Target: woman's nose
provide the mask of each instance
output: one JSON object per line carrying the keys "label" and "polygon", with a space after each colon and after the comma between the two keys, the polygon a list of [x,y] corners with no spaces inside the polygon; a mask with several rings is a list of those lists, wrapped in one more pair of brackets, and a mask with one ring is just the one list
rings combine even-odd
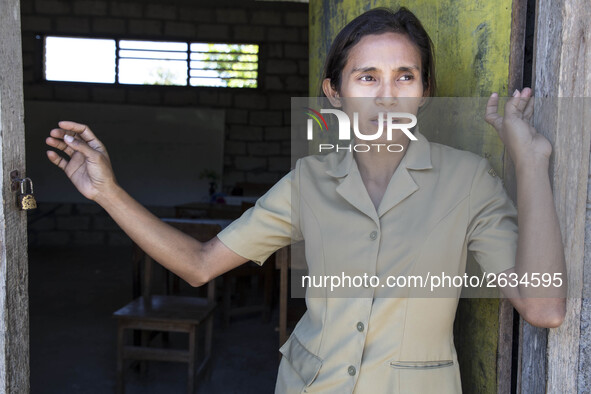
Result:
{"label": "woman's nose", "polygon": [[376,102],[377,104],[390,107],[397,105],[398,100],[397,98],[399,93],[397,88],[395,84],[384,84],[381,88],[377,93]]}

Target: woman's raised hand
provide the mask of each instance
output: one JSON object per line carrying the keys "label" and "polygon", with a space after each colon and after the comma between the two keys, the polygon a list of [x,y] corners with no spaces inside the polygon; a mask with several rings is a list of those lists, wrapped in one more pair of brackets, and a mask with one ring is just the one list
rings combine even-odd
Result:
{"label": "woman's raised hand", "polygon": [[506,102],[504,116],[501,116],[498,112],[498,104],[499,98],[497,94],[493,93],[489,99],[487,104],[485,120],[496,129],[502,141],[507,148],[512,159],[515,164],[527,163],[540,158],[545,160],[549,159],[552,149],[550,142],[541,134],[536,131],[534,127],[530,125],[530,120],[533,114],[534,106],[534,101],[531,97],[532,92],[530,88],[524,88],[522,91],[516,90],[511,98]]}
{"label": "woman's raised hand", "polygon": [[50,136],[46,140],[47,145],[62,151],[68,156],[69,160],[63,157],[53,150],[46,151],[49,160],[63,170],[74,185],[86,198],[93,200],[114,189],[116,182],[108,154],[104,145],[100,142],[89,128],[85,125],[69,121],[62,121],[58,123],[59,128],[50,131]]}

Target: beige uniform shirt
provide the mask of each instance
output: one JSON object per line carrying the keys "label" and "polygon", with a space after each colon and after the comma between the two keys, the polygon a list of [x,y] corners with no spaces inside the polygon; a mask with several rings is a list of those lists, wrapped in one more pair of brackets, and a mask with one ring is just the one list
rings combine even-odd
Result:
{"label": "beige uniform shirt", "polygon": [[[483,271],[495,274],[514,266],[517,241],[516,209],[487,160],[471,153],[428,141],[416,130],[417,141],[411,141],[388,186],[377,211],[365,188],[352,153],[345,151],[300,159],[293,170],[282,179],[247,212],[218,235],[220,240],[239,255],[262,264],[274,251],[296,241],[305,239],[305,255],[310,275],[374,275],[385,281],[386,276],[443,271],[449,275],[464,275],[468,249],[473,252]],[[453,325],[460,289],[455,297],[425,298],[391,296],[391,288],[360,288],[346,297],[335,297],[326,289],[315,289],[314,296],[306,295],[307,310],[290,337],[280,349],[282,356],[275,393],[461,393],[460,372],[453,340]]]}

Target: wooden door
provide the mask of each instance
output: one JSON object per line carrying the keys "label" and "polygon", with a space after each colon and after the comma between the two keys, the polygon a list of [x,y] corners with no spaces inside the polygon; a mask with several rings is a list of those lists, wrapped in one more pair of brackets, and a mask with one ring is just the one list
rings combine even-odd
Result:
{"label": "wooden door", "polygon": [[20,8],[19,0],[3,0],[0,4],[0,156],[2,167],[0,174],[3,201],[0,212],[0,393],[29,393],[29,342],[28,297],[28,271],[26,217],[26,212],[17,210],[15,202],[15,195],[11,188],[10,172],[17,170],[22,177],[25,172],[25,152],[23,89]]}

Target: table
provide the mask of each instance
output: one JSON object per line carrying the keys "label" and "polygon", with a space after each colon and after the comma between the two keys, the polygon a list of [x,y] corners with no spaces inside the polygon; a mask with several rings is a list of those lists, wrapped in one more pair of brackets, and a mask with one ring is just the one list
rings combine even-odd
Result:
{"label": "table", "polygon": [[[142,295],[141,280],[141,259],[139,255],[134,255],[132,259],[132,295],[134,299]],[[219,224],[221,227],[223,229],[229,225],[233,220],[229,219],[211,219],[205,218],[201,219],[179,218],[162,218],[163,221],[169,223],[173,222],[178,223],[190,223],[213,224]]]}
{"label": "table", "polygon": [[178,218],[184,217],[193,218],[228,219],[236,219],[243,213],[243,209],[241,205],[235,205],[201,202],[192,202],[188,203],[182,204],[175,206],[175,216]]}

